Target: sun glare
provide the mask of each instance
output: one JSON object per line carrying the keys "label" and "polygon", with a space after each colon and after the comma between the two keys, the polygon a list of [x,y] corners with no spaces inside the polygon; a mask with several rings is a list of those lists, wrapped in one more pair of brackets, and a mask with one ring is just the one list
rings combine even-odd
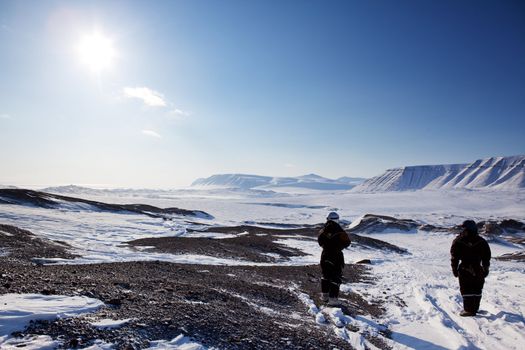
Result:
{"label": "sun glare", "polygon": [[115,54],[116,53],[111,39],[100,33],[95,33],[85,36],[81,39],[77,47],[77,49],[81,62],[90,67],[92,71],[97,72],[110,68],[114,60]]}

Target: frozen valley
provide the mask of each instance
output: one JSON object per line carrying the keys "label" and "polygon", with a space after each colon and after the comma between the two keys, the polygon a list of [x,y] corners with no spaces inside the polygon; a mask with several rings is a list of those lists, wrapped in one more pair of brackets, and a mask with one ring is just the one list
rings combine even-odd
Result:
{"label": "frozen valley", "polygon": [[[370,192],[348,190],[303,188],[263,189],[202,188],[159,191],[89,191],[69,186],[67,195],[58,187],[46,193],[36,191],[0,190],[0,259],[1,265],[0,348],[52,349],[57,348],[109,349],[114,348],[201,349],[207,348],[232,349],[256,348],[265,349],[331,348],[380,349],[520,349],[525,340],[525,297],[521,291],[525,281],[524,251],[525,193],[523,189],[464,189]],[[481,231],[489,241],[494,256],[484,290],[480,314],[474,318],[459,317],[462,307],[458,284],[450,270],[449,249],[459,224],[467,218],[482,222]],[[328,212],[334,210],[339,213],[353,243],[344,253],[347,264],[341,297],[346,301],[341,308],[324,307],[319,299],[319,259],[321,251],[316,240],[317,233]],[[370,264],[355,264],[368,259]]]}

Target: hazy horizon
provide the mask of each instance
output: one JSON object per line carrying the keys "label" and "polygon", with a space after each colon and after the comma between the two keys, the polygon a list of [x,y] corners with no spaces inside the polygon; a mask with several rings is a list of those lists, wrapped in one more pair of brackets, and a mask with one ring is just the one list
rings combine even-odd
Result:
{"label": "hazy horizon", "polygon": [[193,180],[215,174],[238,173],[272,176],[298,176],[311,173],[334,179],[344,176],[369,178],[380,174],[387,169],[410,165],[468,163],[480,158],[525,154],[525,3],[517,1],[364,2],[358,1],[310,2],[282,1],[113,1],[62,1],[28,2],[9,0],[0,3],[0,184],[39,187],[88,184],[112,188],[177,188],[189,186]]}

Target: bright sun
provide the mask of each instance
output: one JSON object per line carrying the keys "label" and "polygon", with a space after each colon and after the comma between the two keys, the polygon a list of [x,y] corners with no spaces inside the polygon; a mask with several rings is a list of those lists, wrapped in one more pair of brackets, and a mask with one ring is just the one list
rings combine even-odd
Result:
{"label": "bright sun", "polygon": [[110,68],[116,53],[110,38],[100,33],[93,33],[85,36],[81,39],[77,47],[78,53],[82,62],[91,68],[92,71],[97,72]]}

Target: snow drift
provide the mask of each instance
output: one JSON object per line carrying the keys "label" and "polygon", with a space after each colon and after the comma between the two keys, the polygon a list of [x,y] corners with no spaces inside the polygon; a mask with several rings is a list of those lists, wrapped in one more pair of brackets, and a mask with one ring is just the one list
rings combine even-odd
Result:
{"label": "snow drift", "polygon": [[428,189],[488,189],[486,188],[509,190],[525,188],[525,155],[507,157],[493,157],[485,159],[481,159],[469,164],[430,165],[420,166],[410,166],[386,170],[384,174],[367,180],[352,190],[358,192],[374,192],[397,191]]}

